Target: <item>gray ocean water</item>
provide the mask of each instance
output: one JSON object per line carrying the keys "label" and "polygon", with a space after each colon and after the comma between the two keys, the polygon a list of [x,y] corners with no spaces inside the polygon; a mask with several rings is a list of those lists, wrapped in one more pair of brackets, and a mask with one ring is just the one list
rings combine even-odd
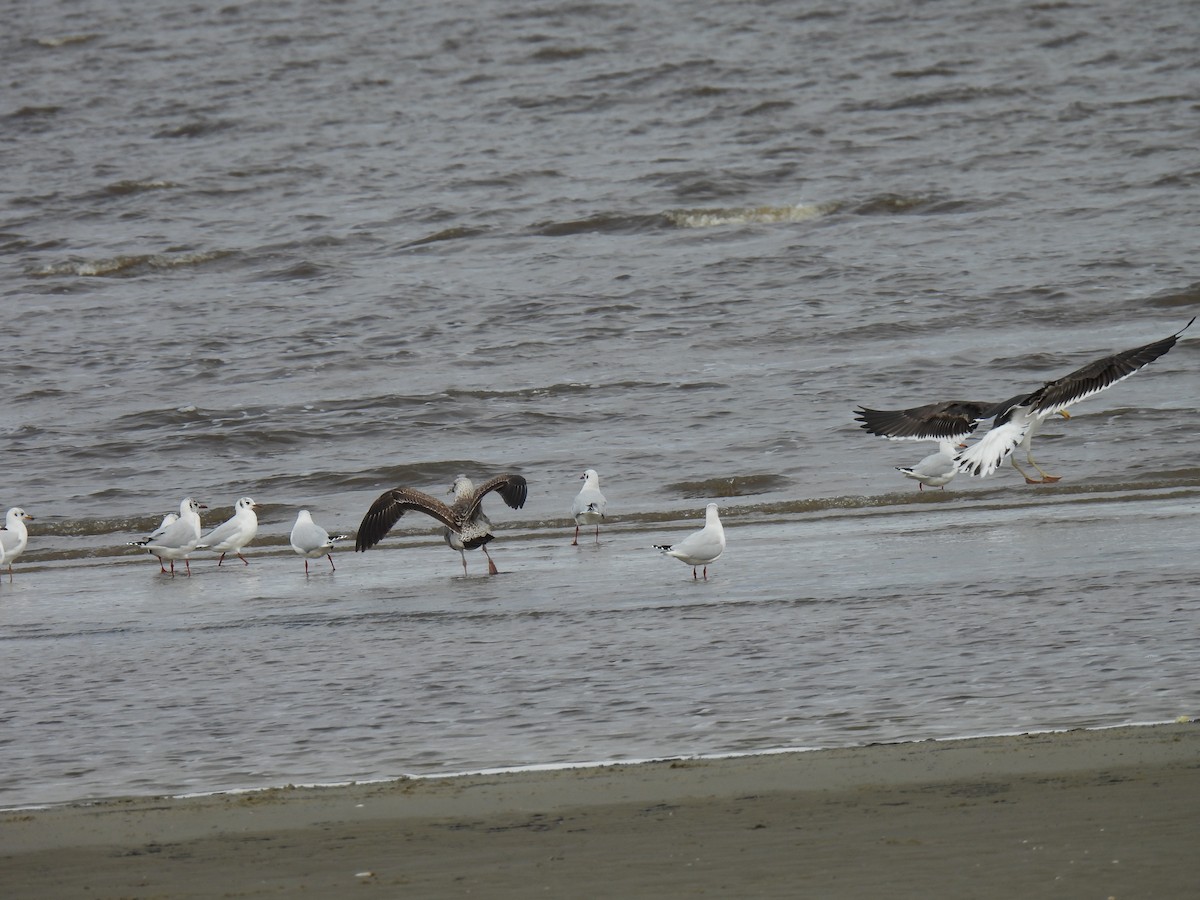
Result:
{"label": "gray ocean water", "polygon": [[[889,409],[949,398],[1000,400],[1106,354],[1173,334],[1200,309],[1196,212],[1200,205],[1200,27],[1189,3],[755,2],[252,2],[219,6],[80,1],[4,4],[0,106],[1,503],[33,514],[29,547],[0,585],[0,807],[105,796],[354,780],[488,768],[854,744],[1165,720],[1200,713],[1196,424],[1200,333],[1186,332],[1168,356],[1047,425],[1034,450],[1059,484],[1028,487],[1011,469],[924,492],[895,472],[934,449],[867,436],[851,418],[857,404]],[[309,579],[286,539],[299,507],[331,530],[352,533],[376,494],[400,483],[441,495],[460,471],[478,479],[503,470],[529,478],[529,503],[517,512],[489,497],[498,577],[473,552],[468,576],[427,517],[407,516],[377,550],[316,561]],[[154,559],[129,546],[190,494],[208,504],[206,527],[220,523],[243,494],[260,503],[260,532],[244,566],[195,553],[190,578],[162,576]],[[705,581],[650,548],[699,528],[707,501],[720,502],[729,548]],[[611,514],[600,539],[571,546],[570,504],[586,467],[598,469]]]}

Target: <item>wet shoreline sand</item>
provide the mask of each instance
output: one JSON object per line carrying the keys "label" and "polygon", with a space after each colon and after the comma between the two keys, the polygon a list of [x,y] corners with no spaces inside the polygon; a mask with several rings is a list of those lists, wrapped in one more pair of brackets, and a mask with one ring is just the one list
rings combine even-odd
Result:
{"label": "wet shoreline sand", "polygon": [[1190,861],[1200,820],[1200,725],[1184,723],[750,756],[389,781],[340,787],[291,788],[184,798],[128,798],[1,813],[0,892],[6,897],[194,897],[283,895],[344,896],[355,890],[391,896],[786,897],[937,896],[991,898],[1022,896],[1179,897],[1195,888]]}

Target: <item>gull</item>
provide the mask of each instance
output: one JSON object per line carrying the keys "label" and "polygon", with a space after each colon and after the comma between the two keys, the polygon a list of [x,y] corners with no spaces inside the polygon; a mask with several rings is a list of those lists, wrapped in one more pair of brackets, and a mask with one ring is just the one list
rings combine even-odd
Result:
{"label": "gull", "polygon": [[703,529],[690,535],[676,545],[654,545],[656,549],[693,567],[693,578],[697,579],[696,566],[703,566],[703,577],[707,581],[707,565],[718,560],[726,548],[726,543],[723,528],[718,515],[718,504],[709,502],[706,507],[706,522]]}
{"label": "gull", "polygon": [[[1183,328],[1166,338],[1095,360],[1061,378],[1046,382],[1034,391],[1022,393],[1001,402],[952,400],[902,410],[882,411],[859,407],[855,416],[868,432],[895,440],[961,440],[973,433],[981,422],[991,419],[994,423],[979,441],[955,455],[957,470],[984,477],[995,471],[1007,456],[1029,484],[1054,483],[1062,477],[1048,474],[1033,460],[1030,443],[1048,417],[1056,413],[1070,419],[1066,408],[1098,393],[1137,372],[1172,349],[1180,336],[1195,320],[1194,316]],[[1013,453],[1018,447],[1023,450],[1027,461],[1040,475],[1040,479],[1033,478],[1018,464]]]}
{"label": "gull", "polygon": [[[468,572],[465,556],[465,546],[459,534],[448,527],[443,527],[442,531],[443,539],[450,548],[460,553],[464,574]],[[446,493],[455,495],[455,503],[463,499],[475,490],[473,484],[466,476],[459,475]],[[474,520],[490,530],[491,524],[490,520],[480,508]],[[494,568],[494,564],[490,568]]]}
{"label": "gull", "polygon": [[[171,525],[179,519],[179,515],[175,513],[168,513],[164,517],[159,527],[147,537],[138,541],[128,542],[129,546],[147,547],[145,546],[160,537],[166,530]],[[165,574],[167,571],[160,558],[160,571]]]}
{"label": "gull", "polygon": [[[945,401],[903,410],[882,411],[860,407],[856,412],[856,418],[868,432],[894,440],[947,440],[961,447],[961,439],[971,435],[982,421],[998,419],[1027,395],[1023,394],[1000,403],[984,401]],[[1048,475],[1038,467],[1043,480],[1035,481],[1019,465],[1013,456],[1011,463],[1029,484],[1057,482],[1059,477]],[[1031,439],[1040,429],[1042,423],[1040,419],[1027,430],[1023,444],[1028,462],[1037,468],[1029,452]],[[1058,410],[1066,419],[1071,416],[1064,410]],[[959,470],[958,459],[954,458],[955,471]]]}
{"label": "gull", "polygon": [[254,511],[256,504],[250,497],[243,497],[235,502],[235,512],[232,518],[216,528],[197,545],[197,549],[206,549],[222,553],[218,565],[222,564],[226,554],[233,551],[248,567],[248,562],[240,552],[256,535],[258,527],[257,515]]}
{"label": "gull", "polygon": [[[406,487],[394,488],[380,495],[365,514],[357,532],[356,551],[365,551],[379,542],[407,510],[412,510],[431,516],[456,535],[464,550],[482,548],[489,564],[489,574],[498,574],[497,568],[484,546],[495,537],[490,531],[491,524],[480,508],[485,495],[495,490],[510,508],[520,509],[527,499],[527,481],[522,476],[509,473],[491,477],[477,488],[463,474],[456,477],[453,489],[456,498],[451,506],[425,493]],[[447,541],[453,549],[454,545],[447,537]]]}
{"label": "gull", "polygon": [[585,482],[574,500],[572,506],[572,516],[576,524],[573,546],[578,545],[579,530],[581,525],[596,525],[596,540],[599,544],[599,523],[604,519],[606,510],[606,501],[599,487],[599,476],[595,469],[587,469],[580,478]]}
{"label": "gull", "polygon": [[0,529],[0,567],[7,562],[11,583],[13,575],[12,563],[26,548],[28,540],[28,533],[25,522],[35,520],[20,507],[14,507],[8,510],[4,527]]}
{"label": "gull", "polygon": [[187,556],[195,550],[200,540],[202,531],[199,510],[208,508],[191,497],[186,497],[181,501],[179,517],[173,522],[167,523],[164,518],[164,525],[140,544],[159,559],[161,571],[163,558],[170,561],[170,574],[174,577],[174,560],[184,559],[187,574],[190,575],[190,564]]}
{"label": "gull", "polygon": [[940,441],[938,452],[928,455],[915,465],[910,467],[894,467],[905,476],[918,481],[920,491],[926,485],[943,489],[945,484],[949,483],[958,471],[954,457],[958,449],[965,447],[965,444],[957,444],[952,441]]}
{"label": "gull", "polygon": [[1026,460],[1042,477],[1040,481],[1031,478],[1013,461],[1028,483],[1054,483],[1061,477],[1049,475],[1036,464],[1031,455],[1031,440],[1046,419],[1056,412],[1069,418],[1066,408],[1098,393],[1134,374],[1172,349],[1183,332],[1196,320],[1194,316],[1183,328],[1166,338],[1095,360],[1060,378],[1046,382],[1033,392],[1006,402],[1005,408],[995,418],[991,428],[976,444],[956,455],[959,470],[978,476],[986,476],[995,470],[1018,447],[1025,451]]}
{"label": "gull", "polygon": [[327,531],[314,522],[308,509],[303,509],[298,512],[297,518],[290,535],[290,544],[295,553],[305,558],[305,566],[306,578],[309,573],[308,559],[314,559],[325,556],[329,559],[332,571],[336,571],[331,555],[331,551],[335,543],[346,538],[347,535],[330,536]]}

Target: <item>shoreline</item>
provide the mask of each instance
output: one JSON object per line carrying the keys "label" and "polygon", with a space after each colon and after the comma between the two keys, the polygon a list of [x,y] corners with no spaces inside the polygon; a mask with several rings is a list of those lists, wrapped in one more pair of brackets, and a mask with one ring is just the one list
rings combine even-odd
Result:
{"label": "shoreline", "polygon": [[191,791],[120,794],[45,802],[29,802],[0,807],[0,821],[9,814],[50,811],[55,809],[152,800],[183,801],[227,796],[236,797],[278,791],[318,791],[366,787],[412,781],[436,781],[454,779],[607,769],[658,764],[686,764],[784,755],[862,750],[872,747],[959,743],[969,741],[1065,734],[1073,732],[1097,732],[1130,728],[1151,728],[1175,724],[1200,723],[1200,719],[1181,716],[1173,720],[1130,722],[1120,724],[1056,728],[1034,731],[1025,731],[902,740],[881,741],[843,746],[788,746],[766,749],[627,759],[610,759],[581,762],[537,763],[429,773],[410,773],[359,780],[270,784],[261,786],[235,787]]}
{"label": "shoreline", "polygon": [[916,896],[1013,897],[1054,889],[1094,896],[1183,896],[1193,883],[1185,869],[1200,820],[1200,725],[1192,722],[817,750],[413,778],[338,786],[266,788],[234,793],[100,800],[0,812],[0,893],[9,898],[73,895],[252,896],[303,890],[333,896],[362,885],[388,885],[422,897],[456,896],[525,897],[530,894],[606,896],[795,896],[801,884],[815,897],[902,896],[906,884]]}

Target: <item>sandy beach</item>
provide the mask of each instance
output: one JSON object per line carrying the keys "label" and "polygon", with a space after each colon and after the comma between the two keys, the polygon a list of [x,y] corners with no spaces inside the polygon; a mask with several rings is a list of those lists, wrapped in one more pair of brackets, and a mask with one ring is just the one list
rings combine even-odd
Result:
{"label": "sandy beach", "polygon": [[1200,726],[1190,723],[697,760],[397,781],[329,788],[291,788],[187,798],[129,798],[3,813],[0,894],[7,898],[324,896],[499,897],[1018,897],[1175,898],[1193,895],[1196,875],[1190,864],[1200,826]]}

